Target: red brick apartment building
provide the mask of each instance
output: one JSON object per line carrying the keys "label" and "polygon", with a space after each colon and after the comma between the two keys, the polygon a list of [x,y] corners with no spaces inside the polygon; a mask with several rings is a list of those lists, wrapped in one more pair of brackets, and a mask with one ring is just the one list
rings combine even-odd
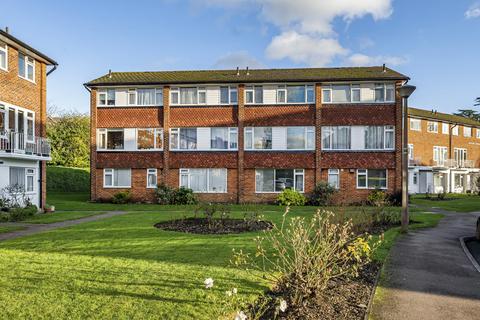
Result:
{"label": "red brick apartment building", "polygon": [[50,159],[50,147],[46,138],[46,89],[47,75],[57,68],[57,63],[50,58],[11,35],[7,31],[0,30],[0,189],[10,185],[18,185],[22,187],[32,202],[41,208],[45,205],[46,187],[46,161]]}
{"label": "red brick apartment building", "polygon": [[440,193],[445,192],[462,193],[479,190],[476,183],[480,175],[480,122],[458,116],[432,111],[410,108],[409,113],[409,193]]}
{"label": "red brick apartment building", "polygon": [[134,199],[153,202],[155,185],[164,183],[173,187],[186,186],[198,193],[201,200],[225,202],[272,202],[284,188],[293,188],[308,195],[319,181],[327,181],[339,188],[338,201],[353,202],[364,200],[372,189],[381,188],[391,193],[401,191],[401,101],[397,89],[409,78],[386,67],[363,67],[359,68],[332,68],[142,72],[112,72],[85,84],[91,95],[91,196],[93,200],[110,199],[117,191],[130,190]]}

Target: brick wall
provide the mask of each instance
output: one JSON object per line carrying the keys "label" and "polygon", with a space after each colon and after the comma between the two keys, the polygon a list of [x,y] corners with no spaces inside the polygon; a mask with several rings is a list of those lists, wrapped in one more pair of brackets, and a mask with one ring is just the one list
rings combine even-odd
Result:
{"label": "brick wall", "polygon": [[[47,79],[46,74],[46,64],[37,60],[35,62],[35,83],[24,79],[18,76],[18,50],[8,45],[8,71],[0,70],[0,100],[7,103],[36,112],[35,113],[35,135],[41,137],[46,137],[46,83]],[[41,202],[44,206],[46,202],[46,168],[44,160],[41,166],[41,171],[39,175],[42,188],[41,196]]]}

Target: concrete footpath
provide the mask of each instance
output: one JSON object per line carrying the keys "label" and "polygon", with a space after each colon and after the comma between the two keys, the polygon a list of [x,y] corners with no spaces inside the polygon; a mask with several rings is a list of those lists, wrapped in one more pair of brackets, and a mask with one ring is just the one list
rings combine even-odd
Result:
{"label": "concrete footpath", "polygon": [[473,266],[462,249],[459,238],[465,236],[474,236],[476,220],[480,213],[455,213],[432,209],[430,211],[446,214],[436,228],[421,229],[400,237],[392,249],[390,257],[386,267],[386,276],[380,284],[379,294],[376,298],[370,315],[370,319],[430,319],[434,320],[445,319],[480,319],[480,274]]}
{"label": "concrete footpath", "polygon": [[108,218],[115,216],[126,214],[129,212],[125,211],[108,211],[108,212],[101,214],[77,219],[58,222],[47,224],[32,224],[17,222],[19,223],[0,223],[0,226],[19,226],[25,228],[21,230],[16,230],[6,233],[0,233],[0,241],[12,239],[33,234],[37,233],[56,229],[75,225],[87,222],[95,221]]}

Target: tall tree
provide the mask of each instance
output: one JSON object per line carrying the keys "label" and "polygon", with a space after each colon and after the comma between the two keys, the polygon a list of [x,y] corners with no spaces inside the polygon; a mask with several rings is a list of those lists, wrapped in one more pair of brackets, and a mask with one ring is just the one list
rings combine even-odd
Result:
{"label": "tall tree", "polygon": [[455,115],[471,119],[478,121],[480,121],[480,114],[478,111],[470,109],[459,109],[458,112],[454,113],[454,115]]}
{"label": "tall tree", "polygon": [[47,133],[52,149],[51,154],[52,160],[48,164],[70,167],[89,167],[89,132],[90,120],[88,115],[74,112],[58,112],[55,108],[55,114],[50,113],[47,122]]}
{"label": "tall tree", "polygon": [[475,104],[473,105],[477,106],[480,106],[480,97],[477,97],[475,100]]}

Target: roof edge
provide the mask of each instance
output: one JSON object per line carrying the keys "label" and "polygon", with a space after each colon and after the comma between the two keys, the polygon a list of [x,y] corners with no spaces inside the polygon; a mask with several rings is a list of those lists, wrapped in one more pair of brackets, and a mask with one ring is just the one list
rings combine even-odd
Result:
{"label": "roof edge", "polygon": [[38,56],[44,60],[49,65],[59,66],[57,62],[41,52],[22,41],[15,37],[9,33],[5,32],[5,31],[0,29],[0,35],[5,37],[19,46],[24,48]]}

